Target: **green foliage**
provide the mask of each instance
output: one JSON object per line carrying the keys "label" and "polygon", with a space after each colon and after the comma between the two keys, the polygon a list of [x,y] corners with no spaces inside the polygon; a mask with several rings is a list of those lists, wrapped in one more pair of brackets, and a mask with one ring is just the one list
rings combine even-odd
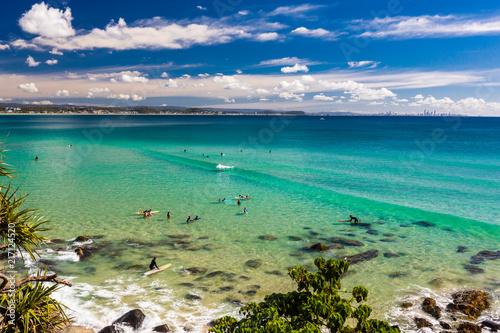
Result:
{"label": "green foliage", "polygon": [[[311,273],[301,266],[297,266],[289,270],[289,275],[297,284],[297,291],[293,291],[286,294],[274,293],[265,297],[264,301],[260,303],[250,303],[240,309],[240,314],[244,317],[239,321],[229,316],[224,317],[216,320],[216,324],[208,331],[214,333],[249,332],[288,332],[292,333],[319,332],[327,328],[330,332],[349,333],[366,333],[373,332],[396,333],[400,330],[391,327],[388,323],[373,319],[368,319],[372,311],[370,307],[364,304],[359,304],[367,300],[368,290],[360,285],[352,289],[352,299],[343,299],[339,294],[341,276],[348,271],[349,265],[346,261],[326,260],[318,257],[314,262],[318,270],[318,273]],[[353,328],[346,324],[349,319],[357,324]],[[352,304],[359,303],[357,307]]]}
{"label": "green foliage", "polygon": [[14,297],[15,303],[14,309],[16,314],[12,321],[9,315],[9,305],[12,301],[10,294],[3,294],[0,303],[0,313],[4,326],[1,332],[10,333],[39,333],[55,332],[58,329],[62,328],[63,324],[67,323],[68,319],[64,311],[65,306],[50,297],[50,295],[60,287],[56,284],[48,287],[40,282],[26,284],[16,290]]}

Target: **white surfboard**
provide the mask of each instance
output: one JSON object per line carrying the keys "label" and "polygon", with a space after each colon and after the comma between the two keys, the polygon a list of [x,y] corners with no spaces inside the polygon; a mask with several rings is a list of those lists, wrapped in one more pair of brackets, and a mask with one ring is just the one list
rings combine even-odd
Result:
{"label": "white surfboard", "polygon": [[148,275],[155,274],[153,273],[159,272],[166,269],[171,266],[171,263],[161,266],[157,269],[156,268],[145,273],[143,274],[147,276]]}

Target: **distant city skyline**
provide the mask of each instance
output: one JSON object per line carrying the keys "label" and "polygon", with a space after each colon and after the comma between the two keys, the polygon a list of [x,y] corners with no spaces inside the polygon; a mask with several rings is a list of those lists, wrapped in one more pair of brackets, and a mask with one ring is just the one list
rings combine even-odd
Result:
{"label": "distant city skyline", "polygon": [[424,109],[441,114],[500,116],[500,3],[492,0],[473,2],[390,0],[287,2],[229,0],[167,1],[99,1],[42,1],[5,3],[0,27],[0,103],[23,103],[44,105],[61,104],[114,106],[173,106],[215,108],[293,110],[311,112],[336,112],[421,114]]}

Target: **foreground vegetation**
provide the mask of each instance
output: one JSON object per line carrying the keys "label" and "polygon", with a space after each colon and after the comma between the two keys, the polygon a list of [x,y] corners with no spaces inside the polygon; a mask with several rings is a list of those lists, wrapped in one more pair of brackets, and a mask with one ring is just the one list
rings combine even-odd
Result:
{"label": "foreground vegetation", "polygon": [[[345,299],[340,296],[341,276],[348,271],[349,262],[330,259],[317,258],[314,262],[318,270],[318,273],[311,273],[301,266],[297,266],[289,270],[289,275],[297,284],[297,290],[284,294],[274,294],[266,296],[264,301],[260,303],[251,303],[241,308],[240,313],[244,317],[240,320],[228,316],[218,319],[209,332],[218,333],[241,332],[277,332],[318,333],[326,329],[330,332],[349,333],[366,333],[370,332],[391,333],[401,332],[397,327],[392,327],[386,322],[374,319],[368,319],[372,310],[369,306],[361,303],[367,300],[368,290],[361,286],[353,288],[350,299]],[[352,304],[357,303],[357,308]]]}
{"label": "foreground vegetation", "polygon": [[[16,265],[17,255],[21,253],[21,262],[25,260],[25,254],[35,260],[39,257],[37,250],[46,239],[39,234],[50,229],[46,225],[50,222],[42,217],[37,210],[25,208],[26,195],[19,192],[19,188],[12,188],[11,183],[12,174],[4,161],[3,141],[0,141],[0,179],[0,251],[3,251],[2,258],[7,260],[7,268],[0,266],[0,331],[7,333],[39,333],[45,333],[54,332],[70,321],[64,311],[65,306],[51,298],[51,294],[62,285],[72,286],[69,282],[57,279],[57,274],[45,275],[38,271],[37,276],[29,276],[20,280],[16,270],[20,265]],[[48,286],[46,282],[53,283]]]}

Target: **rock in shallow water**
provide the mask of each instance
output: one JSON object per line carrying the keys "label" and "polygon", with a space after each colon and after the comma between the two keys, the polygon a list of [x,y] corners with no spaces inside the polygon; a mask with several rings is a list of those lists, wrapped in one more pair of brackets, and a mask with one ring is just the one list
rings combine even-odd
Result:
{"label": "rock in shallow water", "polygon": [[142,325],[144,321],[145,317],[145,314],[139,309],[135,309],[126,313],[122,316],[113,322],[113,325],[118,324],[126,325],[131,327],[135,330],[139,329]]}
{"label": "rock in shallow water", "polygon": [[336,243],[348,246],[364,246],[364,244],[362,242],[354,240],[346,239],[338,237],[334,237],[327,240],[331,241],[329,242]]}
{"label": "rock in shallow water", "polygon": [[484,269],[481,268],[477,266],[473,265],[464,265],[464,269],[468,271],[473,274],[477,274],[484,273]]}
{"label": "rock in shallow water", "polygon": [[277,238],[273,236],[269,235],[262,235],[258,237],[260,238],[258,239],[272,241],[277,240]]}
{"label": "rock in shallow water", "polygon": [[417,316],[414,320],[416,324],[418,329],[425,327],[433,328],[433,325],[425,319],[423,318],[417,318]]}
{"label": "rock in shallow water", "polygon": [[485,260],[493,260],[500,259],[500,251],[495,251],[497,252],[491,251],[481,251],[475,255],[470,258],[470,262],[473,264],[477,264],[481,263]]}
{"label": "rock in shallow water", "polygon": [[257,268],[261,266],[262,266],[262,260],[258,259],[254,259],[256,260],[249,260],[244,264],[247,266],[253,268]]}
{"label": "rock in shallow water", "polygon": [[434,317],[435,319],[439,319],[441,316],[441,309],[436,305],[436,301],[433,299],[428,297],[426,298],[425,298],[422,304],[422,310],[427,313]]}
{"label": "rock in shallow water", "polygon": [[420,221],[416,222],[412,223],[412,224],[424,227],[434,227],[435,225],[436,224],[426,221]]}
{"label": "rock in shallow water", "polygon": [[351,264],[354,264],[372,259],[377,257],[378,255],[378,250],[371,250],[362,253],[350,256],[345,257],[345,260]]}

